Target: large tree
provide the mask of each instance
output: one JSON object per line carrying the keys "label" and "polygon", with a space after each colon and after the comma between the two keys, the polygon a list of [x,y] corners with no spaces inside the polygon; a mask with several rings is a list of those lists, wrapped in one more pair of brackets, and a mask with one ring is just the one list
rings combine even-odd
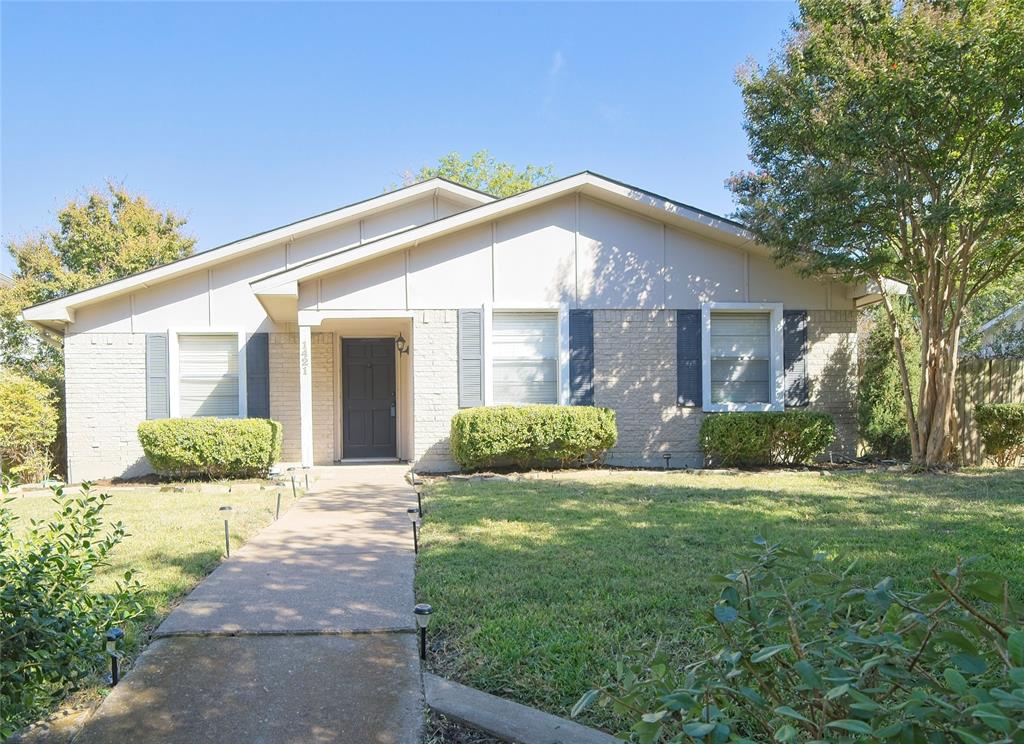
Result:
{"label": "large tree", "polygon": [[882,300],[898,340],[898,328],[884,277],[906,281],[920,323],[921,373],[917,396],[912,395],[906,359],[899,341],[895,345],[911,437],[912,461],[923,468],[947,463],[955,452],[954,387],[961,328],[967,306],[995,280],[1016,270],[1024,256],[1024,4],[1019,0],[965,0],[958,2],[919,0],[801,0],[798,14],[778,56],[767,66],[750,65],[739,74],[754,171],[734,175],[730,183],[739,204],[738,215],[761,240],[775,248],[777,259],[811,273],[875,282],[883,291]]}
{"label": "large tree", "polygon": [[0,288],[0,365],[18,368],[36,378],[57,386],[62,378],[63,368],[60,352],[42,340],[34,329],[19,320],[19,313],[28,305],[46,301],[135,273],[192,254],[196,239],[181,233],[186,221],[173,213],[156,210],[145,197],[131,194],[120,186],[109,183],[105,191],[93,190],[81,200],[73,200],[58,212],[56,229],[7,245],[16,267],[10,285]]}
{"label": "large tree", "polygon": [[521,169],[510,163],[498,161],[490,155],[487,150],[480,150],[466,159],[457,152],[450,153],[441,158],[436,165],[424,166],[417,172],[410,172],[405,175],[404,180],[406,184],[416,183],[434,177],[441,177],[500,198],[510,196],[554,180],[552,166],[527,165]]}

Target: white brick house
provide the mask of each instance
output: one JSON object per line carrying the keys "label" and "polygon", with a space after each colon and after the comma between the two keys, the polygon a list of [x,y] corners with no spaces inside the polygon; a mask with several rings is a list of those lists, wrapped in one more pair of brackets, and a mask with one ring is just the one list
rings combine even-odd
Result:
{"label": "white brick house", "polygon": [[668,451],[676,464],[700,465],[697,434],[701,418],[711,410],[774,410],[805,405],[834,413],[840,428],[838,448],[851,453],[857,444],[854,418],[856,309],[877,299],[867,287],[807,278],[774,265],[768,251],[737,223],[587,171],[501,200],[436,178],[228,244],[152,270],[24,310],[24,317],[63,345],[66,359],[69,479],[140,475],[150,470],[136,438],[137,424],[148,418],[198,415],[269,416],[284,424],[284,461],[311,464],[366,458],[413,460],[422,471],[453,469],[447,442],[450,418],[461,406],[534,402],[590,404],[615,408],[621,436],[609,459],[612,463],[657,466]]}

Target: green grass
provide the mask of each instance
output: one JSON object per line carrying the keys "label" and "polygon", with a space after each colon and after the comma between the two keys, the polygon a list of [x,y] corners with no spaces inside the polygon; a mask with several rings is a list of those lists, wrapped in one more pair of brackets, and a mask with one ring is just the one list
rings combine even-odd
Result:
{"label": "green grass", "polygon": [[[1010,575],[1020,593],[1024,585],[1024,471],[989,471],[948,475],[838,474],[831,477],[794,473],[707,475],[687,473],[584,472],[508,482],[438,482],[427,489],[417,584],[417,598],[435,606],[433,635],[442,645],[433,662],[439,671],[472,686],[565,716],[578,697],[600,679],[617,657],[650,648],[658,641],[677,660],[692,660],[709,642],[705,614],[718,595],[708,578],[746,563],[756,533],[792,545],[813,546],[858,562],[855,573],[866,579],[893,576],[900,586],[922,585],[933,567],[950,568],[959,556],[983,556],[981,566]],[[610,724],[610,718],[590,718],[592,724]]]}
{"label": "green grass", "polygon": [[[106,489],[94,486],[94,492],[108,492],[113,495],[101,515],[108,524],[119,521],[125,524],[129,535],[111,552],[109,564],[98,571],[97,591],[108,589],[129,568],[134,568],[145,589],[144,598],[150,609],[146,617],[127,630],[129,655],[136,653],[146,641],[149,633],[169,611],[175,601],[190,590],[219,564],[224,552],[223,514],[218,508],[227,505],[232,507],[230,520],[232,549],[240,547],[250,536],[273,520],[277,490],[259,490],[257,485],[243,484],[232,487],[232,493],[175,492],[154,487]],[[31,519],[46,521],[53,511],[54,503],[48,494],[17,496],[7,507],[17,516],[16,532],[27,531]],[[290,489],[283,489],[282,511],[293,502]]]}

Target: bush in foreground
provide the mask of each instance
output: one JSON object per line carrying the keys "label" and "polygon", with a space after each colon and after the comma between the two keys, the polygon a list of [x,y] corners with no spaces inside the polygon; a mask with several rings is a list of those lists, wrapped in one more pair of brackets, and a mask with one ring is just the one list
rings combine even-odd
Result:
{"label": "bush in foreground", "polygon": [[1024,404],[979,404],[975,410],[975,421],[984,444],[986,456],[994,460],[997,465],[1004,467],[1015,465],[1024,455]]}
{"label": "bush in foreground", "polygon": [[717,466],[742,467],[802,464],[811,462],[824,453],[836,436],[836,427],[831,414],[806,411],[787,411],[783,412],[735,412],[709,415],[701,422],[700,437],[702,450],[710,463]]}
{"label": "bush in foreground", "polygon": [[100,515],[110,495],[95,495],[85,484],[79,496],[66,496],[61,488],[54,489],[55,512],[47,523],[33,523],[25,532],[16,537],[13,524],[16,518],[6,506],[7,500],[0,504],[0,741],[45,713],[63,694],[79,686],[105,665],[104,634],[108,629],[144,615],[141,586],[129,570],[111,593],[97,593],[93,585],[99,569],[107,564],[107,556],[126,534],[123,524],[116,523],[104,531]]}
{"label": "bush in foreground", "polygon": [[463,469],[511,465],[520,468],[536,465],[558,464],[562,466],[598,461],[617,441],[617,432],[614,412],[610,409],[585,406],[531,405],[527,406],[496,406],[471,408],[460,411],[452,417],[450,437],[453,456]]}
{"label": "bush in foreground", "polygon": [[280,457],[282,429],[278,422],[267,419],[225,419],[201,417],[197,418],[161,419],[142,422],[138,428],[138,435],[145,455],[156,472],[165,476],[221,478],[263,476]]}
{"label": "bush in foreground", "polygon": [[56,439],[58,431],[58,412],[52,391],[45,385],[12,370],[0,370],[0,459],[4,472],[10,472],[21,480],[38,481],[49,475],[51,464],[49,449]]}
{"label": "bush in foreground", "polygon": [[597,702],[635,722],[627,734],[642,743],[754,741],[801,742],[881,741],[902,742],[1021,742],[1024,738],[1024,616],[1005,577],[960,566],[947,573],[933,572],[934,587],[928,592],[901,592],[889,577],[869,588],[855,585],[838,561],[804,550],[792,550],[757,539],[762,549],[751,565],[714,580],[725,586],[707,618],[717,632],[718,649],[693,663],[677,669],[660,653],[642,663],[621,663],[607,683],[585,694],[573,709],[574,716]]}

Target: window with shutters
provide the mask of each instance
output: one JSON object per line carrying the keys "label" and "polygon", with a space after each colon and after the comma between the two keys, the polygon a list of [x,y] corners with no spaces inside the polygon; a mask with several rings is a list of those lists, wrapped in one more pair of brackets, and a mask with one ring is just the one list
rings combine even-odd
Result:
{"label": "window with shutters", "polygon": [[703,376],[704,410],[730,411],[781,410],[783,403],[781,398],[782,350],[782,306],[776,303],[714,303],[704,307]]}
{"label": "window with shutters", "polygon": [[553,404],[558,402],[559,344],[559,317],[557,312],[494,311],[492,318],[492,337],[491,346],[493,377],[493,398],[495,404]]}
{"label": "window with shutters", "polygon": [[182,417],[210,416],[215,417],[239,417],[239,343],[237,334],[177,334],[178,384],[178,415]]}

